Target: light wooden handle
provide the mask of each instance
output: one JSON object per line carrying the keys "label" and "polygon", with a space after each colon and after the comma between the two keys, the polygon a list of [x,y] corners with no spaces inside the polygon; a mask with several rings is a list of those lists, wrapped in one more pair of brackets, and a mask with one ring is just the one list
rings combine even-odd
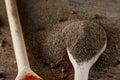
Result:
{"label": "light wooden handle", "polygon": [[21,25],[18,13],[16,2],[15,0],[5,0],[6,7],[8,16],[9,23],[12,37],[14,49],[15,50],[15,54],[17,62],[18,70],[19,71],[25,67],[26,67],[30,68],[27,55],[25,44],[22,32]]}

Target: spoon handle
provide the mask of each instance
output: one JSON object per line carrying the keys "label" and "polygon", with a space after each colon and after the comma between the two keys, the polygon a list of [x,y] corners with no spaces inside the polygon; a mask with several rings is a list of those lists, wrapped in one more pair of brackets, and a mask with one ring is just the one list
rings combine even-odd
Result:
{"label": "spoon handle", "polygon": [[27,53],[24,40],[22,30],[20,21],[18,12],[16,2],[15,0],[5,0],[6,7],[8,16],[9,23],[11,32],[11,34],[13,42],[14,49],[17,62],[18,70],[19,71],[25,67],[30,68],[28,59],[27,54]]}

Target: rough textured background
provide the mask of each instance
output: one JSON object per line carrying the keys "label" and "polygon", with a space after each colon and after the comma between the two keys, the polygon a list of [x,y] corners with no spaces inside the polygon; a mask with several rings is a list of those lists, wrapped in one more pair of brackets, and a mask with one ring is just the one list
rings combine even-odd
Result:
{"label": "rough textured background", "polygon": [[[119,10],[120,5],[120,1],[118,0],[69,0],[21,0],[17,0],[19,12],[23,30],[24,35],[28,53],[29,58],[32,69],[46,80],[56,80],[50,77],[55,77],[57,73],[57,80],[72,80],[73,80],[73,69],[69,61],[67,56],[65,55],[61,62],[58,65],[51,61],[47,62],[46,63],[47,57],[47,55],[43,55],[47,52],[48,52],[53,49],[56,50],[56,49],[49,45],[49,42],[53,42],[54,40],[54,35],[61,31],[66,25],[74,21],[83,20],[89,20],[95,22],[96,22],[100,25],[105,28],[107,35],[108,41],[108,45],[106,50],[99,60],[94,66],[91,70],[90,73],[89,79],[92,80],[120,80],[120,28],[120,8]],[[5,10],[4,0],[0,0],[0,52],[0,79],[4,78],[6,80],[14,80],[14,79],[17,74],[17,69],[12,43],[9,27],[7,19],[6,8]],[[75,14],[71,14],[71,11],[75,11]],[[64,75],[62,71],[61,73],[61,68],[63,72],[63,68],[64,70]],[[60,79],[59,76],[65,78],[61,79]],[[63,49],[58,49],[61,50]]]}

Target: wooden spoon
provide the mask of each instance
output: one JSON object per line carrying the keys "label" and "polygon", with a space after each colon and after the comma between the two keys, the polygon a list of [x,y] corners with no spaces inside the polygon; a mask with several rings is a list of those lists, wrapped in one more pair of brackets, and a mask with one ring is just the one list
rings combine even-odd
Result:
{"label": "wooden spoon", "polygon": [[8,16],[9,24],[10,24],[10,28],[12,37],[14,49],[15,50],[15,54],[17,62],[18,70],[18,74],[15,80],[43,80],[43,79],[31,70],[29,63],[26,49],[24,40],[22,30],[20,21],[17,8],[16,1],[14,0],[5,0],[6,7]]}
{"label": "wooden spoon", "polygon": [[74,75],[74,80],[88,80],[88,77],[89,71],[94,64],[99,58],[105,50],[107,45],[107,38],[106,33],[103,27],[98,24],[91,21],[83,20],[85,21],[82,21],[74,22],[68,25],[64,30],[65,33],[70,40],[68,41],[69,45],[67,46],[67,50],[68,56],[70,60],[70,61],[72,64],[75,72],[74,73],[75,77]]}

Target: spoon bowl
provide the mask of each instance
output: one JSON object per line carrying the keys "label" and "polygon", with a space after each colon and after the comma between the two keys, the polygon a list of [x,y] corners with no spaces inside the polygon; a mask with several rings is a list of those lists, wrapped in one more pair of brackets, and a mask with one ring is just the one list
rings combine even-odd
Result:
{"label": "spoon bowl", "polygon": [[29,68],[25,68],[19,72],[15,80],[29,80],[27,79],[32,80],[44,80],[42,78],[35,73]]}

